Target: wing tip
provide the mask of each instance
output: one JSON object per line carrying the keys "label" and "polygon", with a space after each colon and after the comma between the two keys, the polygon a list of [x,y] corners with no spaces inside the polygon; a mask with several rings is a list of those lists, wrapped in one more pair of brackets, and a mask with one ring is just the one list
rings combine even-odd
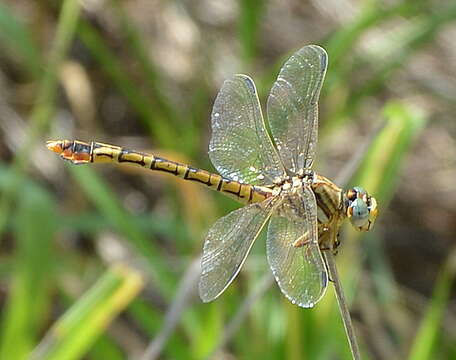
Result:
{"label": "wing tip", "polygon": [[297,297],[293,297],[289,294],[280,280],[276,271],[273,270],[272,272],[277,283],[283,295],[294,305],[304,308],[313,308],[324,296],[326,292],[328,283],[328,275],[326,271],[321,271],[322,283],[322,288],[321,292],[318,297],[317,297],[312,301],[308,301],[306,302],[301,300]]}
{"label": "wing tip", "polygon": [[327,68],[328,64],[328,54],[326,50],[322,47],[318,45],[314,44],[310,44],[312,45],[307,45],[301,48],[297,53],[301,53],[306,51],[306,50],[310,49],[315,52],[318,57],[320,61],[320,66],[322,70],[322,72],[325,72]]}
{"label": "wing tip", "polygon": [[208,288],[201,278],[200,279],[198,286],[198,292],[199,296],[203,303],[207,303],[211,302],[221,295],[221,293],[224,291],[219,292],[214,296],[215,295],[210,295],[210,292]]}
{"label": "wing tip", "polygon": [[326,49],[321,46],[316,44],[311,44],[306,46],[302,47],[305,48],[307,48],[305,47],[311,48],[325,55],[327,55]]}
{"label": "wing tip", "polygon": [[243,74],[235,74],[232,78],[233,80],[238,79],[244,82],[251,92],[256,95],[257,93],[257,91],[256,86],[254,80],[250,76]]}

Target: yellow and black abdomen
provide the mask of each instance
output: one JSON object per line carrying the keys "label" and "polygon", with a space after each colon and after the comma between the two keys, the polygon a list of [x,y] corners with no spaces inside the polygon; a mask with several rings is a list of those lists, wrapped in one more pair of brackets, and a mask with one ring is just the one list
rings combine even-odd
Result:
{"label": "yellow and black abdomen", "polygon": [[64,159],[76,164],[99,163],[120,163],[129,164],[138,166],[155,171],[165,172],[184,179],[185,180],[197,182],[222,193],[242,203],[252,203],[262,201],[271,195],[269,188],[257,187],[249,184],[245,184],[227,179],[217,174],[213,173],[159,157],[155,155],[127,149],[118,146],[96,142],[92,142],[88,143],[74,140],[47,141],[47,147],[51,150],[57,153]]}

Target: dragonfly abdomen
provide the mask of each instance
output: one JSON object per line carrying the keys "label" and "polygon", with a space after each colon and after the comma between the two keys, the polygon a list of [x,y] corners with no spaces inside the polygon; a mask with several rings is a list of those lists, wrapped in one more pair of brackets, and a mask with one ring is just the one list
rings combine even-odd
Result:
{"label": "dragonfly abdomen", "polygon": [[186,180],[199,182],[236,200],[242,203],[252,203],[262,201],[269,195],[252,185],[242,183],[224,178],[220,175],[186,165],[182,165],[187,167],[184,172],[182,177],[180,173],[179,176]]}
{"label": "dragonfly abdomen", "polygon": [[62,158],[75,164],[98,163],[125,163],[138,166],[155,171],[165,172],[184,179],[185,180],[197,182],[207,186],[212,189],[220,192],[242,203],[252,203],[261,201],[270,196],[269,192],[267,188],[263,189],[249,184],[245,184],[227,179],[219,175],[181,163],[169,160],[150,154],[136,151],[113,145],[96,142],[90,142],[90,143],[74,140],[47,141],[47,147],[51,150],[59,154]]}

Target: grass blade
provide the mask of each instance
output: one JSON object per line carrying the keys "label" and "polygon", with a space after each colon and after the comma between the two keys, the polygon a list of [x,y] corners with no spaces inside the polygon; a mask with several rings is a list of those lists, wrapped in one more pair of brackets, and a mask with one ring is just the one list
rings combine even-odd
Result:
{"label": "grass blade", "polygon": [[419,327],[411,348],[409,358],[411,360],[424,360],[433,358],[433,354],[437,353],[435,349],[438,337],[441,332],[441,323],[450,299],[451,289],[454,281],[456,266],[456,251],[453,251],[446,262],[442,267],[441,271],[437,279],[433,295],[431,299],[425,314]]}
{"label": "grass blade", "polygon": [[238,26],[239,39],[240,39],[242,51],[242,56],[245,64],[249,65],[255,57],[258,41],[257,37],[259,33],[261,22],[261,18],[266,5],[264,1],[254,0],[240,0],[240,14]]}
{"label": "grass blade", "polygon": [[2,55],[12,56],[17,56],[22,65],[32,78],[37,78],[42,73],[43,65],[41,55],[38,48],[32,39],[32,37],[28,29],[13,13],[6,5],[0,3],[0,45],[6,49]]}
{"label": "grass blade", "polygon": [[[57,219],[53,201],[48,194],[36,186],[27,183],[22,189],[17,209],[13,228],[16,241],[16,250],[14,256],[14,271],[9,286],[8,298],[3,310],[2,333],[0,351],[0,359],[23,359],[31,350],[37,339],[38,333],[50,309],[50,290],[53,280],[55,256],[52,248],[52,244],[57,226]],[[4,185],[4,181],[0,182]]]}
{"label": "grass blade", "polygon": [[136,296],[143,287],[143,278],[137,271],[122,265],[117,265],[109,269],[85,295],[78,300],[52,327],[32,354],[30,358],[34,360],[42,359],[51,360],[68,360],[81,358],[111,322]]}

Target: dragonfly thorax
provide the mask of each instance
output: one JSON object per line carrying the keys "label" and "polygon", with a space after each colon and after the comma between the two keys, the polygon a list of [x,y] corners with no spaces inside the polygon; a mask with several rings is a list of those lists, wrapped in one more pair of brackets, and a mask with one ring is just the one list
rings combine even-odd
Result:
{"label": "dragonfly thorax", "polygon": [[306,172],[296,176],[291,177],[287,176],[286,178],[278,180],[275,184],[273,191],[273,196],[289,194],[293,194],[297,191],[304,186],[310,186],[314,180],[315,173],[310,170],[306,171]]}

